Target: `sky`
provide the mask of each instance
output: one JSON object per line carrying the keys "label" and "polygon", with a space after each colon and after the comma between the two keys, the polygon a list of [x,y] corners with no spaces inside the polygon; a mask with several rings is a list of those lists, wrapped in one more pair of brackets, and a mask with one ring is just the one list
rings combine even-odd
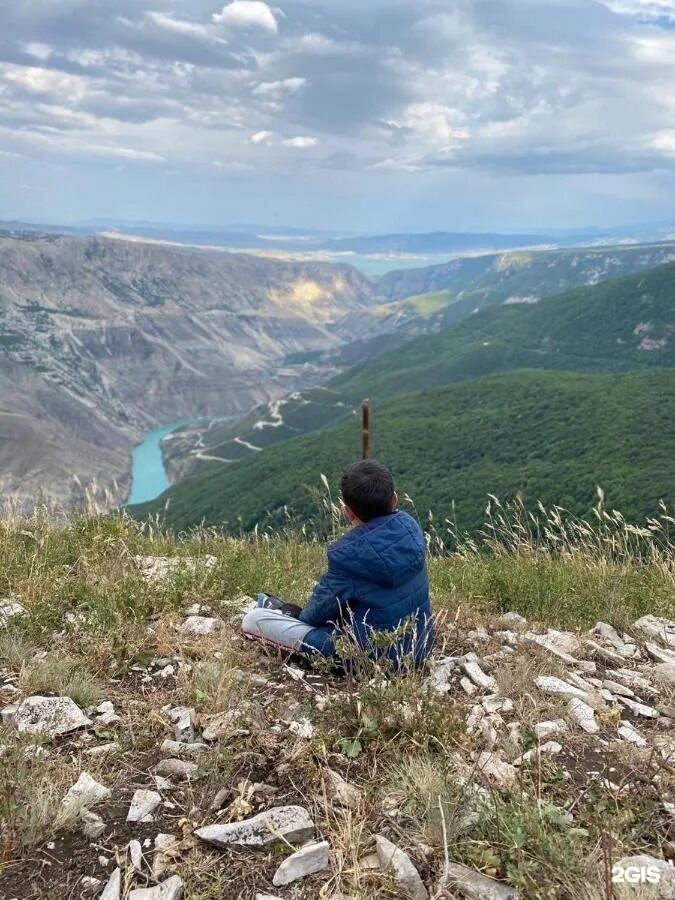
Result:
{"label": "sky", "polygon": [[358,231],[497,230],[618,224],[672,219],[675,208],[675,0],[302,0],[210,2],[206,0],[0,0],[0,217],[68,222],[108,219],[211,225],[239,222]]}

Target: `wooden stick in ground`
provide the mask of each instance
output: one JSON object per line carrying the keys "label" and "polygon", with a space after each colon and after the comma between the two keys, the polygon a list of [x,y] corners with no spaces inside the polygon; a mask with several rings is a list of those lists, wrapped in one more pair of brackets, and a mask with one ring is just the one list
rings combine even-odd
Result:
{"label": "wooden stick in ground", "polygon": [[369,402],[367,399],[362,402],[362,459],[366,459],[369,458],[370,452],[370,413]]}

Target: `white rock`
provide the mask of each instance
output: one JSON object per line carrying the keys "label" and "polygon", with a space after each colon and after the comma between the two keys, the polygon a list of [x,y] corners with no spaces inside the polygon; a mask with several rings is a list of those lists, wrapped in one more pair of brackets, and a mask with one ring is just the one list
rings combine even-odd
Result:
{"label": "white rock", "polygon": [[198,766],[196,763],[177,759],[163,759],[157,765],[155,769],[156,774],[163,776],[173,776],[188,779],[194,777],[198,771]]}
{"label": "white rock", "polygon": [[544,755],[556,755],[562,752],[562,747],[557,741],[549,741],[527,751],[514,761],[512,765],[518,766],[524,763],[528,763],[534,759]]}
{"label": "white rock", "polygon": [[178,842],[175,835],[171,834],[159,833],[155,838],[154,843],[155,853],[153,858],[152,873],[155,880],[160,880],[166,871],[171,862],[173,855],[170,851],[178,846]]}
{"label": "white rock", "polygon": [[140,874],[143,872],[143,851],[140,842],[137,840],[131,840],[127,847],[131,861],[132,867],[134,871]]}
{"label": "white rock", "polygon": [[618,653],[615,649],[611,649],[595,642],[587,638],[584,642],[587,649],[590,650],[593,655],[597,656],[605,662],[614,665],[621,665],[625,663],[626,658]]}
{"label": "white rock", "polygon": [[113,872],[102,893],[100,900],[120,900],[121,892],[121,872],[120,868],[116,868]]}
{"label": "white rock", "polygon": [[176,758],[183,758],[194,759],[209,749],[207,744],[200,742],[191,742],[193,743],[182,742],[165,739],[160,747],[161,752]]}
{"label": "white rock", "polygon": [[308,845],[289,856],[280,864],[273,877],[273,885],[278,886],[286,885],[327,868],[329,864],[329,843],[324,841],[319,843]]}
{"label": "white rock", "polygon": [[101,879],[91,876],[83,876],[81,879],[80,884],[83,890],[89,893],[93,893],[97,892],[100,887],[101,883]]}
{"label": "white rock", "polygon": [[453,893],[471,900],[518,900],[518,891],[494,879],[459,864],[450,863],[446,870],[443,887],[452,889]]}
{"label": "white rock", "polygon": [[202,614],[202,607],[200,603],[195,603],[190,606],[184,611],[184,616],[188,617]]}
{"label": "white rock", "polygon": [[668,647],[675,650],[675,621],[660,617],[648,615],[637,620],[633,625],[634,628],[641,631],[650,637],[655,638],[663,643]]}
{"label": "white rock", "polygon": [[144,789],[139,789],[134,792],[126,819],[128,823],[139,822],[147,816],[152,814],[161,802],[161,795],[155,791]]}
{"label": "white rock", "polygon": [[192,742],[194,739],[194,724],[196,716],[196,711],[192,708],[183,706],[174,708],[169,710],[169,716],[170,720],[174,725],[174,732],[176,741],[181,742]]}
{"label": "white rock", "polygon": [[507,698],[502,698],[497,695],[491,695],[481,699],[481,704],[486,712],[487,714],[501,713],[508,714],[513,712],[514,708],[513,701]]}
{"label": "white rock", "polygon": [[291,733],[302,739],[312,739],[315,730],[313,725],[309,719],[305,718],[299,721],[294,721],[290,722],[288,729]]}
{"label": "white rock", "polygon": [[661,647],[651,642],[646,642],[645,648],[651,657],[656,661],[660,663],[668,663],[675,664],[675,651]]}
{"label": "white rock", "polygon": [[509,611],[501,615],[498,620],[500,625],[520,631],[527,627],[527,619],[516,612]]}
{"label": "white rock", "polygon": [[18,704],[6,707],[2,711],[2,721],[17,728],[19,732],[38,733],[49,739],[86,727],[92,723],[70,697],[45,697],[36,695],[24,699]]}
{"label": "white rock", "polygon": [[176,576],[181,573],[194,574],[200,571],[209,571],[217,567],[217,559],[210,555],[198,558],[139,556],[135,557],[135,561],[143,577],[148,580],[161,580]]}
{"label": "white rock", "polygon": [[544,648],[556,650],[568,657],[573,657],[581,651],[582,647],[581,641],[573,634],[569,632],[563,632],[553,629],[549,629],[545,635],[538,635],[531,633],[525,634],[525,638],[534,641]]}
{"label": "white rock", "polygon": [[477,688],[470,679],[463,675],[460,679],[460,686],[469,697],[473,697],[477,693]]}
{"label": "white rock", "polygon": [[174,666],[171,664],[167,664],[166,666],[156,672],[153,677],[165,679],[174,676],[175,672]]}
{"label": "white rock", "polygon": [[68,790],[61,803],[61,814],[68,817],[110,798],[111,790],[97,781],[88,772],[82,772],[75,783]]}
{"label": "white rock", "polygon": [[[581,690],[589,694],[593,694],[594,686],[588,679],[583,679],[580,675],[574,672],[569,672],[567,676],[567,681]],[[592,679],[597,684],[598,688],[601,684],[599,679]]]}
{"label": "white rock", "polygon": [[155,783],[157,790],[162,791],[171,791],[174,787],[173,783],[169,779],[157,774],[153,774],[153,779]]}
{"label": "white rock", "polygon": [[637,672],[629,669],[620,668],[615,670],[612,674],[612,679],[620,682],[629,686],[642,695],[651,697],[656,696],[658,692],[649,680],[641,675]]}
{"label": "white rock", "polygon": [[113,713],[107,713],[96,717],[96,723],[100,725],[108,726],[112,726],[121,723],[121,718],[117,714]]}
{"label": "white rock", "polygon": [[619,702],[637,715],[647,718],[659,718],[659,712],[654,708],[636,701],[634,701],[626,697],[618,697]]}
{"label": "white rock", "polygon": [[396,884],[406,895],[414,900],[428,900],[428,892],[418,872],[407,853],[403,851],[382,835],[376,835],[375,839],[377,856],[382,870],[391,871]]}
{"label": "white rock", "polygon": [[222,623],[218,618],[199,616],[189,616],[181,625],[179,629],[181,634],[189,636],[205,636],[213,633],[221,627]]}
{"label": "white rock", "polygon": [[476,764],[477,771],[487,783],[500,787],[507,788],[515,786],[517,778],[517,774],[516,770],[513,766],[499,758],[496,754],[489,752],[481,752],[478,757]]}
{"label": "white rock", "polygon": [[466,720],[466,728],[468,733],[472,733],[479,730],[479,723],[486,715],[484,708],[480,705],[476,704],[471,709]]}
{"label": "white rock", "polygon": [[348,808],[355,809],[359,808],[363,797],[362,791],[352,784],[348,782],[337,772],[328,768],[324,773],[325,777],[328,798],[335,804]]}
{"label": "white rock", "polygon": [[569,714],[582,729],[591,735],[599,732],[600,728],[596,720],[593,708],[576,696],[571,696],[568,702],[568,706]]}
{"label": "white rock", "polygon": [[0,627],[7,623],[12,618],[26,614],[26,609],[18,602],[8,598],[0,599]]}
{"label": "white rock", "polygon": [[538,676],[534,679],[537,687],[544,693],[578,698],[586,701],[588,692],[576,687],[561,679],[554,676]]}
{"label": "white rock", "polygon": [[202,729],[202,738],[207,741],[215,741],[223,738],[232,736],[233,727],[237,720],[242,717],[244,710],[237,707],[217,714],[210,719]]}
{"label": "white rock", "polygon": [[93,840],[99,838],[106,828],[105,822],[97,814],[85,809],[80,812],[80,819],[82,830],[85,836]]}
{"label": "white rock", "polygon": [[445,657],[438,660],[431,673],[424,683],[426,688],[434,691],[439,694],[443,695],[449,693],[452,689],[452,677],[459,663],[459,659],[455,657]]}
{"label": "white rock", "polygon": [[621,720],[620,725],[618,728],[618,734],[622,739],[639,747],[647,747],[647,741],[628,720]]}
{"label": "white rock", "polygon": [[282,900],[284,899],[279,897],[275,895],[264,894],[260,893],[256,893],[255,900]]}
{"label": "white rock", "polygon": [[498,693],[498,685],[496,681],[492,676],[488,675],[483,671],[478,663],[473,661],[464,661],[462,664],[462,669],[475,685],[481,689],[494,693]]}
{"label": "white rock", "polygon": [[484,716],[478,723],[478,728],[481,738],[480,743],[484,749],[490,751],[495,747],[498,739],[498,734],[487,716]]}
{"label": "white rock", "polygon": [[621,656],[625,658],[631,658],[636,655],[637,648],[633,641],[625,641],[611,625],[602,622],[598,622],[589,633],[599,637],[607,643]]}
{"label": "white rock", "polygon": [[128,896],[128,900],[181,900],[184,893],[184,886],[182,880],[179,876],[175,875],[158,885],[148,888],[132,890]]}
{"label": "white rock", "polygon": [[119,752],[119,745],[115,742],[110,742],[108,743],[89,748],[83,751],[86,756],[93,757],[97,757]]}
{"label": "white rock", "polygon": [[664,684],[675,687],[675,663],[664,662],[657,664],[654,668],[654,674],[657,679]]}
{"label": "white rock", "polygon": [[283,839],[291,843],[301,843],[313,837],[314,833],[314,824],[307,810],[299,806],[283,806],[272,808],[244,821],[206,826],[196,830],[195,835],[205,842],[222,849],[229,847],[263,847]]}
{"label": "white rock", "polygon": [[628,697],[635,697],[634,693],[631,688],[627,687],[627,686],[613,680],[605,679],[602,683],[602,687],[611,692],[611,694]]}
{"label": "white rock", "polygon": [[553,734],[563,733],[568,731],[568,727],[565,721],[561,719],[545,721],[535,724],[534,731],[538,739],[543,740],[552,735]]}
{"label": "white rock", "polygon": [[501,630],[494,632],[493,637],[512,647],[516,647],[518,643],[519,637],[516,633],[510,630]]}
{"label": "white rock", "polygon": [[468,632],[467,638],[472,644],[477,645],[487,643],[490,641],[490,632],[483,626]]}
{"label": "white rock", "polygon": [[573,655],[563,650],[553,642],[549,640],[547,635],[539,635],[532,633],[525,633],[524,638],[540,646],[552,655],[569,666],[574,666],[583,671],[591,673],[597,671],[595,662],[578,659]]}

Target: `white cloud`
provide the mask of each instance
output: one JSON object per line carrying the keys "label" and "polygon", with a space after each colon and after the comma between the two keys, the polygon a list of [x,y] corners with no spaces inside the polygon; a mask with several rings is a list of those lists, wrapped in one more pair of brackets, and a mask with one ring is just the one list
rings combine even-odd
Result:
{"label": "white cloud", "polygon": [[22,66],[11,64],[0,65],[0,77],[33,93],[50,93],[58,95],[62,100],[76,100],[82,98],[87,92],[86,80],[81,77],[54,70],[28,66]]}
{"label": "white cloud", "polygon": [[234,1],[224,6],[221,12],[213,15],[213,21],[221,25],[243,28],[258,28],[276,33],[278,29],[276,18],[270,6],[261,0],[232,0]]}
{"label": "white cloud", "polygon": [[270,131],[263,130],[255,133],[250,137],[250,143],[257,145],[264,145],[269,146],[274,138],[274,133]]}
{"label": "white cloud", "polygon": [[53,52],[51,47],[46,44],[38,42],[28,42],[23,45],[24,51],[31,56],[43,62],[50,58]]}
{"label": "white cloud", "polygon": [[296,136],[282,141],[283,146],[291,148],[304,150],[318,146],[320,142],[316,137],[310,136]]}
{"label": "white cloud", "polygon": [[176,19],[165,13],[154,11],[147,12],[147,18],[157,26],[162,29],[173,33],[183,35],[204,39],[212,39],[205,26],[198,24]]}
{"label": "white cloud", "polygon": [[669,129],[656,134],[649,143],[650,147],[658,152],[662,153],[669,156],[675,156],[675,129]]}
{"label": "white cloud", "polygon": [[294,77],[276,81],[259,83],[253,90],[253,95],[278,99],[283,96],[297,94],[308,85],[308,79],[300,77]]}
{"label": "white cloud", "polygon": [[662,18],[675,21],[675,0],[600,0],[603,4],[618,14],[633,16],[645,19],[657,19]]}
{"label": "white cloud", "polygon": [[468,137],[468,130],[458,123],[464,118],[464,114],[460,111],[441,104],[430,102],[421,102],[408,105],[405,110],[402,121],[403,126],[410,129],[419,135],[428,143],[445,148],[456,146],[464,139]]}
{"label": "white cloud", "polygon": [[237,172],[248,171],[252,169],[251,164],[239,161],[226,161],[214,160],[212,164],[216,168],[224,171]]}
{"label": "white cloud", "polygon": [[372,168],[374,169],[387,171],[412,173],[422,171],[424,167],[413,161],[393,158],[387,158],[373,164]]}

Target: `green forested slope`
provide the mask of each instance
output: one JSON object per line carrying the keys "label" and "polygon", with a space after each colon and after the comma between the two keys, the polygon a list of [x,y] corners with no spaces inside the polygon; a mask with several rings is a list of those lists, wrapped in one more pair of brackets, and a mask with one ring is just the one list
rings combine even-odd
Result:
{"label": "green forested slope", "polygon": [[623,371],[639,368],[675,365],[675,264],[671,263],[643,273],[582,288],[530,305],[505,305],[484,311],[435,335],[419,337],[397,350],[356,367],[333,379],[330,386],[352,396],[385,396],[518,368],[564,369],[578,371]]}
{"label": "green forested slope", "polygon": [[[288,397],[281,409],[282,423],[274,422],[274,427],[259,428],[260,420],[275,421],[266,410],[256,409],[251,417],[233,427],[214,428],[205,435],[209,455],[236,460],[253,452],[233,440],[237,437],[262,449],[349,417],[354,406],[365,396],[376,402],[398,394],[523,368],[596,372],[617,372],[675,365],[675,264],[669,264],[643,273],[579,289],[529,305],[503,305],[479,313],[436,334],[422,336],[396,350],[381,355],[334,378],[326,387]],[[213,463],[199,463],[202,471],[213,468]]]}
{"label": "green forested slope", "polygon": [[[373,452],[393,469],[401,492],[409,493],[421,514],[431,508],[438,517],[450,516],[454,505],[459,526],[472,531],[480,527],[488,491],[507,498],[522,490],[527,500],[561,504],[581,515],[590,511],[598,483],[606,490],[608,506],[620,509],[629,519],[639,519],[656,511],[659,499],[675,501],[675,369],[623,375],[594,375],[556,372],[517,372],[395,398],[373,409]],[[309,489],[319,487],[322,472],[334,483],[341,467],[354,459],[358,451],[358,425],[352,418],[332,428],[282,443],[246,460],[218,468],[177,485],[155,503],[134,509],[136,515],[165,510],[167,524],[180,529],[202,521],[250,529],[256,524],[285,522],[284,506],[303,520],[317,512]]]}

